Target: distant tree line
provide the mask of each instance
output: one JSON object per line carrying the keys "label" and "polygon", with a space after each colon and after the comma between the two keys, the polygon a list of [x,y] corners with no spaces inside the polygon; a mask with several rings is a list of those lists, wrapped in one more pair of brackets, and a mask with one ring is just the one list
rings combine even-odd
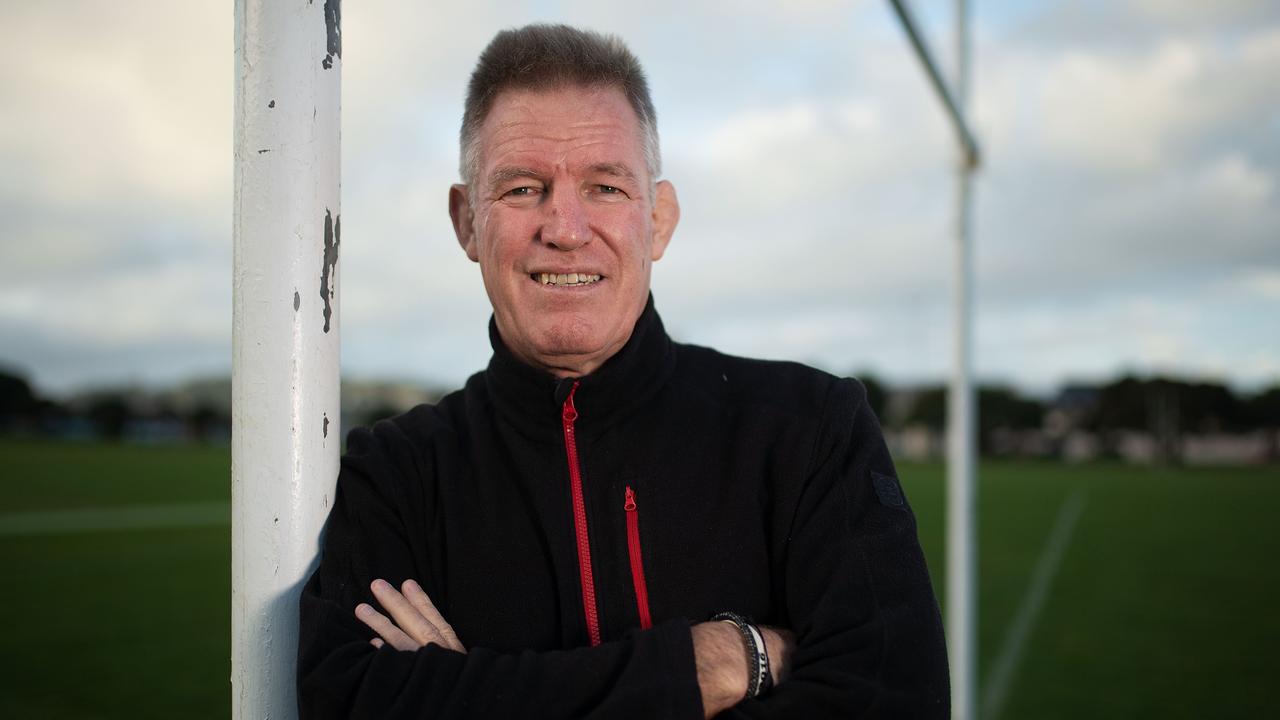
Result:
{"label": "distant tree line", "polygon": [[[1106,455],[1123,432],[1142,433],[1152,438],[1158,455],[1175,460],[1182,437],[1189,435],[1237,434],[1256,431],[1280,431],[1280,385],[1251,394],[1238,394],[1224,384],[1163,377],[1143,378],[1128,376],[1100,385],[1069,384],[1050,399],[1034,398],[1005,385],[980,385],[976,391],[979,446],[983,452],[991,452],[1000,433],[1038,430],[1061,436],[1069,432],[1088,432],[1100,438]],[[914,427],[942,432],[946,425],[948,392],[945,385],[935,385],[909,390],[888,391],[878,380],[863,376],[862,381],[868,388],[868,402],[887,428],[898,430]]]}
{"label": "distant tree line", "polygon": [[[1002,385],[980,385],[977,390],[979,412],[988,427],[1032,428],[1040,426],[1045,413],[1063,401],[1082,404],[1087,413],[1084,426],[1090,429],[1148,429],[1153,424],[1153,414],[1176,409],[1184,428],[1190,431],[1207,432],[1245,430],[1262,427],[1280,427],[1280,385],[1243,397],[1220,383],[1186,381],[1159,377],[1148,379],[1126,377],[1098,386],[1069,385],[1052,400],[1043,400],[1021,394],[1016,389]],[[938,384],[916,390],[908,411],[894,419],[895,424],[916,424],[938,429],[945,425],[948,387]],[[884,420],[887,399],[894,392],[885,389],[885,385],[872,376],[861,376],[860,380],[866,386],[869,406]]]}
{"label": "distant tree line", "polygon": [[[231,380],[225,377],[196,380],[165,388],[117,387],[85,391],[60,400],[42,398],[24,376],[0,366],[0,435],[160,443],[193,442],[228,443],[231,436]],[[443,391],[411,382],[343,380],[341,393],[340,428],[348,429],[402,413],[415,405],[439,399]]]}
{"label": "distant tree line", "polygon": [[[1163,377],[1143,378],[1128,376],[1101,385],[1069,384],[1050,399],[1028,396],[1007,385],[981,385],[977,388],[978,440],[983,452],[994,450],[1002,433],[1039,430],[1057,436],[1076,431],[1091,433],[1108,442],[1122,432],[1144,433],[1171,456],[1182,436],[1280,430],[1280,385],[1252,394],[1240,394],[1223,384]],[[226,442],[230,437],[230,382],[225,378],[190,383],[163,391],[123,388],[86,392],[62,401],[41,397],[21,374],[0,369],[0,434],[116,440]],[[942,384],[913,388],[891,387],[871,375],[859,375],[866,389],[868,404],[889,431],[917,428],[940,432],[946,427],[947,388]],[[425,391],[420,394],[402,384],[343,382],[343,427],[365,424],[401,412],[413,404],[439,396],[439,392]]]}
{"label": "distant tree line", "polygon": [[149,393],[130,388],[108,389],[83,393],[62,401],[41,397],[24,377],[11,371],[0,370],[0,434],[74,439],[133,440],[160,442],[226,442],[230,437],[230,407],[229,384],[222,381],[195,383],[173,390]]}

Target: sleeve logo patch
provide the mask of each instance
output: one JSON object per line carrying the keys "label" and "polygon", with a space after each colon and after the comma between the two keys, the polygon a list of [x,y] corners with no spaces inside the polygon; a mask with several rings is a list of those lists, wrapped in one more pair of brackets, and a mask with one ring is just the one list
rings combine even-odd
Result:
{"label": "sleeve logo patch", "polygon": [[872,471],[871,473],[874,489],[881,504],[885,506],[899,508],[905,504],[905,499],[898,481],[894,476],[882,474]]}

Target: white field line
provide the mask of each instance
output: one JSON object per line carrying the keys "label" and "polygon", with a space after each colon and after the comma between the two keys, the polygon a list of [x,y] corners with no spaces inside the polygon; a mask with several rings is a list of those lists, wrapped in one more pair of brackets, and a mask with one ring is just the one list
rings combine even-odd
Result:
{"label": "white field line", "polygon": [[102,507],[0,514],[0,537],[58,535],[110,531],[173,529],[225,526],[230,523],[230,505],[226,501],[182,504]]}
{"label": "white field line", "polygon": [[984,686],[981,708],[983,720],[997,720],[1000,716],[1029,635],[1045,602],[1061,559],[1068,546],[1076,524],[1085,504],[1085,492],[1078,490],[1065,501],[1060,509],[1054,526],[1036,564],[1030,585],[1007,632],[1003,645]]}

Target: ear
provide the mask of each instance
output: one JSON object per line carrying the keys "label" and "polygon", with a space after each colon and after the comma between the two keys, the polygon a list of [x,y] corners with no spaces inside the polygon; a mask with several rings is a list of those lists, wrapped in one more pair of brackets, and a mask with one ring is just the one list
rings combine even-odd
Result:
{"label": "ear", "polygon": [[652,227],[651,260],[656,261],[662,257],[679,221],[680,215],[679,203],[674,187],[669,181],[663,180],[656,184],[656,194],[652,212]]}
{"label": "ear", "polygon": [[469,199],[467,186],[462,184],[453,184],[449,192],[449,211],[457,239],[460,245],[469,258],[474,262],[478,262],[478,249],[475,242],[474,225],[474,216]]}

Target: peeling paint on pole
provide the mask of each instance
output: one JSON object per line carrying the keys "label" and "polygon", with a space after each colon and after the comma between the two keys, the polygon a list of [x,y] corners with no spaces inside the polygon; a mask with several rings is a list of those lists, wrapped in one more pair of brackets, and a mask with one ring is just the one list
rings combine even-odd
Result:
{"label": "peeling paint on pole", "polygon": [[331,70],[335,56],[341,58],[341,26],[340,21],[341,11],[340,0],[326,0],[324,7],[324,12],[326,27],[326,56],[322,61],[322,68]]}
{"label": "peeling paint on pole", "polygon": [[[233,303],[232,574],[232,717],[280,720],[297,716],[295,691],[298,593],[314,565],[337,474],[339,444],[326,441],[339,411],[339,369],[340,303],[338,249],[340,242],[339,162],[341,51],[339,0],[235,0],[235,188]],[[303,302],[320,280],[322,318]]]}
{"label": "peeling paint on pole", "polygon": [[323,304],[323,332],[328,333],[330,329],[330,321],[332,313],[331,303],[335,294],[336,270],[340,240],[340,216],[336,219],[332,217],[330,211],[326,208],[323,226],[323,250],[320,283],[320,294]]}

